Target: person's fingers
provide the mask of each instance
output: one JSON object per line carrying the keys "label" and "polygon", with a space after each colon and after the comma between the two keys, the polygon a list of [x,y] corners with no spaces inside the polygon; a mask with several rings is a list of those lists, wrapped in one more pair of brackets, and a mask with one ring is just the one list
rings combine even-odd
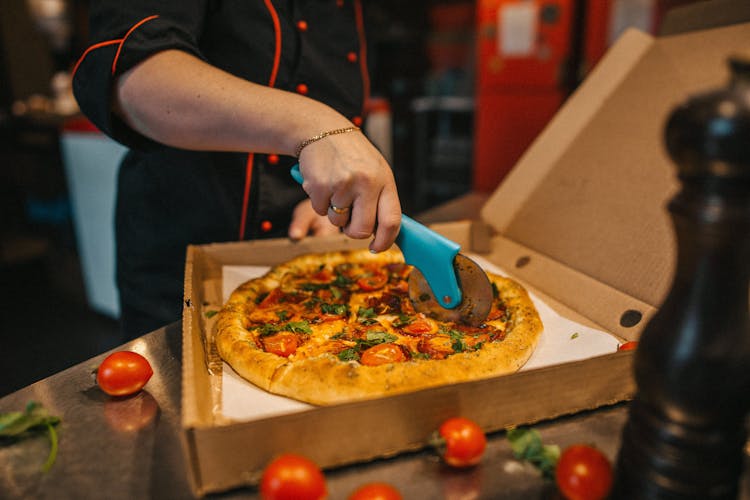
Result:
{"label": "person's fingers", "polygon": [[401,213],[400,203],[395,186],[390,186],[383,190],[378,200],[377,225],[374,238],[369,247],[372,252],[381,252],[386,250],[391,247],[400,231]]}
{"label": "person's fingers", "polygon": [[288,236],[293,240],[299,240],[305,237],[308,233],[314,216],[318,216],[314,212],[308,199],[298,203],[294,209],[288,232]]}
{"label": "person's fingers", "polygon": [[329,219],[326,217],[320,216],[316,214],[315,220],[313,222],[311,226],[310,234],[317,237],[322,236],[329,236],[339,234],[340,228],[330,223]]}
{"label": "person's fingers", "polygon": [[344,233],[351,238],[360,239],[368,238],[373,234],[375,227],[378,205],[378,199],[382,191],[382,187],[375,184],[369,179],[362,179],[357,187],[358,196],[354,200],[352,204],[350,221],[344,227]]}
{"label": "person's fingers", "polygon": [[310,172],[303,168],[302,162],[300,164],[300,171],[303,176],[303,180],[302,187],[309,197],[312,209],[319,215],[326,216],[328,212],[329,203],[332,195],[332,186],[324,180],[318,178],[315,174],[314,170]]}
{"label": "person's fingers", "polygon": [[300,240],[309,235],[317,236],[334,235],[339,233],[339,228],[331,224],[326,216],[318,215],[313,209],[310,199],[305,199],[296,206],[294,210],[288,232],[289,239]]}
{"label": "person's fingers", "polygon": [[302,239],[310,233],[315,222],[320,216],[315,213],[309,199],[305,199],[296,205],[293,212],[292,217],[288,231],[289,238],[296,240]]}
{"label": "person's fingers", "polygon": [[[349,201],[334,201],[333,196],[329,203],[327,214],[328,219],[333,226],[341,227],[345,227],[350,221],[353,208],[353,202]],[[340,195],[336,194],[335,196],[340,199],[344,198]]]}

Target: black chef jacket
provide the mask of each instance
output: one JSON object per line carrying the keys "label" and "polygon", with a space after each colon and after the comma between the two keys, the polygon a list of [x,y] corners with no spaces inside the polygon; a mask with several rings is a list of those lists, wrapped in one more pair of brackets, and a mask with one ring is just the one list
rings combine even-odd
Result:
{"label": "black chef jacket", "polygon": [[119,170],[116,215],[117,280],[120,294],[122,325],[127,340],[180,318],[186,245],[251,238],[285,237],[294,205],[306,196],[288,174],[294,158],[260,154],[188,151],[159,144],[134,131],[111,113],[114,79],[154,53],[167,49],[181,49],[237,76],[262,84],[303,94],[326,103],[360,125],[365,97],[369,93],[361,0],[100,0],[91,3],[91,44],[74,68],[73,90],[83,112],[106,134],[130,148]]}

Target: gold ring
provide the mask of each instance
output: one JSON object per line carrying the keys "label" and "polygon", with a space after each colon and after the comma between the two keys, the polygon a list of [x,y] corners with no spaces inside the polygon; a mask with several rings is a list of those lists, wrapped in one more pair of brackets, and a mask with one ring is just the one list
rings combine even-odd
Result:
{"label": "gold ring", "polygon": [[333,211],[335,213],[341,215],[346,214],[350,211],[351,207],[338,207],[331,203],[328,208]]}

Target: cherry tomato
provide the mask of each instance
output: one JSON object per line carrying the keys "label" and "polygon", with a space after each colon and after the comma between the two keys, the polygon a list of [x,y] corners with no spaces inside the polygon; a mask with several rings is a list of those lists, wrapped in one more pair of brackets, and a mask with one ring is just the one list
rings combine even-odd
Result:
{"label": "cherry tomato", "polygon": [[362,277],[357,280],[357,284],[362,291],[368,292],[380,289],[387,284],[388,280],[388,276],[386,273],[378,271],[374,271],[368,276]]}
{"label": "cherry tomato", "polygon": [[290,453],[281,455],[272,461],[265,469],[262,476],[260,486],[261,497],[265,500],[316,500],[324,498],[327,494],[327,488],[324,475],[318,466],[306,457]]}
{"label": "cherry tomato", "polygon": [[348,500],[402,500],[402,496],[398,490],[390,484],[381,482],[375,482],[366,484],[360,487],[349,496]]}
{"label": "cherry tomato", "polygon": [[611,488],[613,479],[612,467],[607,457],[597,449],[589,445],[580,444],[571,446],[564,450],[560,457],[556,467],[555,475],[558,488],[564,497],[569,500],[597,500],[606,498]]}
{"label": "cherry tomato", "polygon": [[422,335],[426,334],[435,333],[438,331],[438,326],[436,322],[430,319],[426,318],[419,318],[408,324],[402,327],[402,332],[412,335]]}
{"label": "cherry tomato", "polygon": [[402,362],[407,360],[406,356],[402,349],[397,345],[392,343],[382,343],[369,348],[362,352],[360,359],[360,363],[367,366],[375,366],[388,363]]}
{"label": "cherry tomato", "polygon": [[633,350],[637,348],[639,342],[635,341],[629,341],[619,345],[617,349],[619,351]]}
{"label": "cherry tomato", "polygon": [[294,333],[288,332],[281,332],[261,338],[265,351],[284,357],[288,357],[296,352],[299,345],[299,339]]}
{"label": "cherry tomato", "polygon": [[442,423],[438,431],[440,447],[444,461],[449,465],[455,467],[469,467],[479,463],[486,447],[486,437],[482,429],[473,421],[463,417],[452,417]]}
{"label": "cherry tomato", "polygon": [[107,356],[98,368],[96,378],[98,386],[106,393],[113,396],[124,396],[134,394],[144,387],[154,373],[147,359],[137,353],[129,351],[118,351]]}

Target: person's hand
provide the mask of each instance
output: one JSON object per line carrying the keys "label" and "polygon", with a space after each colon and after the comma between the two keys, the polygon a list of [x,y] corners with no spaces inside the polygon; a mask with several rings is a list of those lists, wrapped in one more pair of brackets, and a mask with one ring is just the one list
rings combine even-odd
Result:
{"label": "person's hand", "polygon": [[293,240],[300,240],[309,235],[316,236],[322,236],[339,234],[339,227],[333,225],[325,215],[318,215],[312,207],[310,199],[305,199],[296,205],[292,215],[292,220],[289,227],[288,234],[289,238]]}
{"label": "person's hand", "polygon": [[304,178],[303,188],[311,199],[312,207],[318,215],[326,215],[333,225],[343,228],[343,232],[350,237],[360,239],[375,236],[369,247],[372,252],[386,251],[394,242],[400,227],[401,209],[395,182],[391,168],[376,148],[359,131],[326,137],[307,146],[300,153],[300,169]]}

